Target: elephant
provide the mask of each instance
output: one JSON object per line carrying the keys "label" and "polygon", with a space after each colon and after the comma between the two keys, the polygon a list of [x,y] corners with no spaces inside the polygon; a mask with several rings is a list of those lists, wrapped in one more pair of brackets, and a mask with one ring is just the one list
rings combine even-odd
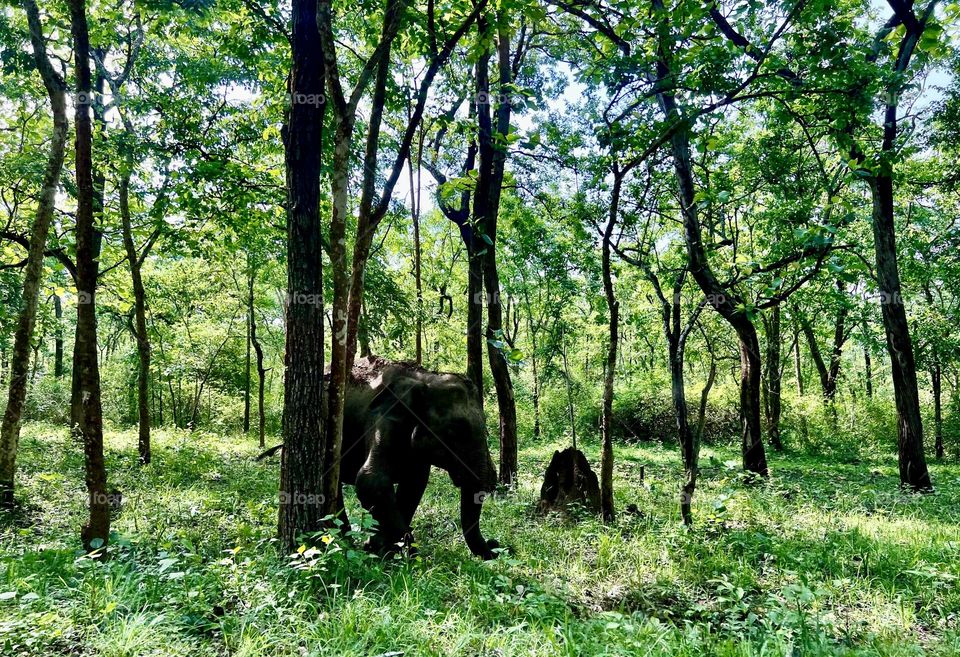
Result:
{"label": "elephant", "polygon": [[371,540],[372,547],[387,550],[410,538],[411,522],[427,485],[431,466],[445,470],[460,490],[461,528],[468,547],[474,555],[487,559],[496,558],[497,541],[484,539],[479,524],[484,498],[496,488],[497,476],[488,446],[486,424],[476,388],[468,378],[457,374],[432,372],[411,363],[395,362],[368,356],[356,362],[349,378],[345,396],[344,424],[340,474],[342,484],[353,484],[359,501],[378,523],[378,531]]}

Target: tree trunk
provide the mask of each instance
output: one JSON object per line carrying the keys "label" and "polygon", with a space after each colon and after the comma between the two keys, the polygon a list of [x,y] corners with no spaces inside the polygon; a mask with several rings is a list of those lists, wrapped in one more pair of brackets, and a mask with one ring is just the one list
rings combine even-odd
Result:
{"label": "tree trunk", "polygon": [[530,358],[532,374],[532,399],[534,414],[534,428],[533,435],[535,439],[539,438],[541,432],[540,411],[540,405],[539,401],[540,393],[537,356],[538,350],[537,337],[533,319],[532,307],[530,301],[528,288],[524,279],[523,291],[527,318],[527,330],[530,338],[531,346],[531,351]]}
{"label": "tree trunk", "polygon": [[[55,207],[56,195],[64,159],[68,129],[65,86],[47,58],[38,9],[34,0],[25,0],[23,4],[26,9],[35,62],[40,72],[50,100],[53,119],[53,131],[36,214],[31,231],[27,262],[24,274],[23,301],[15,332],[7,403],[0,429],[0,506],[12,506],[14,501],[14,485],[22,412],[26,396],[30,348],[36,323],[36,314],[43,271],[44,250]],[[55,297],[55,304],[59,308],[59,297]],[[62,367],[62,338],[60,362]]]}
{"label": "tree trunk", "polygon": [[[926,490],[932,488],[923,448],[923,430],[913,346],[903,301],[896,250],[892,172],[878,173],[871,185],[873,197],[873,227],[877,268],[876,272],[881,295],[882,314],[891,362],[891,371],[898,417],[898,459],[901,484],[915,490]],[[888,108],[886,121],[893,121],[895,132],[896,110],[894,106],[892,119]]]}
{"label": "tree trunk", "polygon": [[913,53],[931,18],[936,3],[930,2],[919,19],[915,14],[911,3],[902,10],[913,18],[901,36],[890,84],[883,95],[887,102],[884,108],[883,133],[878,171],[870,180],[873,208],[873,229],[876,263],[876,275],[881,297],[881,305],[898,417],[898,460],[901,485],[917,491],[932,489],[932,485],[923,449],[923,429],[913,345],[903,299],[897,256],[892,156],[897,148],[898,118],[898,103]]}
{"label": "tree trunk", "polygon": [[55,346],[54,367],[54,375],[57,380],[62,379],[64,372],[64,364],[63,360],[64,352],[63,317],[62,299],[58,294],[54,294],[53,300],[54,302],[55,322],[54,337]]}
{"label": "tree trunk", "polygon": [[74,356],[74,376],[77,381],[78,396],[72,400],[72,415],[77,421],[73,431],[83,440],[85,461],[85,476],[89,499],[89,520],[81,529],[82,546],[89,552],[107,546],[110,528],[110,505],[104,459],[100,377],[98,361],[96,299],[100,235],[94,224],[94,185],[92,159],[92,124],[90,115],[91,93],[90,49],[85,0],[70,0],[71,20],[77,84],[77,98],[75,118],[76,145],[75,154],[77,193],[76,232],[76,261],[78,298]]}
{"label": "tree trunk", "polygon": [[472,231],[469,241],[468,252],[467,320],[467,356],[466,373],[467,377],[475,386],[481,406],[484,398],[483,369],[483,328],[482,324],[483,306],[483,261],[480,243],[476,236],[476,231]]}
{"label": "tree trunk", "polygon": [[415,361],[417,365],[423,365],[423,315],[422,260],[422,250],[420,230],[421,165],[423,146],[423,135],[422,130],[418,147],[416,180],[414,182],[413,158],[412,153],[408,161],[410,173],[411,198],[414,245],[414,272],[416,296],[416,317],[415,328],[416,332],[415,345]]}
{"label": "tree trunk", "polygon": [[[251,306],[250,333],[251,342],[256,354],[256,365],[258,377],[258,392],[257,396],[258,404],[258,431],[259,445],[261,448],[265,447],[265,382],[267,370],[264,366],[264,352],[257,336],[256,321],[255,317],[252,312],[253,308]],[[251,282],[254,276],[251,273]]]}
{"label": "tree trunk", "polygon": [[935,453],[937,459],[942,459],[944,455],[943,430],[942,393],[942,370],[939,363],[935,363],[931,369],[931,381],[934,398],[935,445]]}
{"label": "tree trunk", "polygon": [[348,358],[348,340],[351,280],[347,254],[346,233],[349,209],[349,166],[353,117],[339,117],[336,122],[331,188],[333,202],[330,226],[329,248],[333,277],[332,332],[329,382],[327,386],[327,436],[324,446],[323,502],[325,515],[338,514],[343,510],[337,507],[341,497],[340,488],[339,465],[343,434],[344,411]]}
{"label": "tree trunk", "polygon": [[[322,227],[320,217],[320,181],[325,105],[291,102],[284,131],[287,195],[287,286],[283,426],[284,447],[281,459],[278,524],[281,550],[295,549],[300,534],[320,530],[323,513],[323,459],[326,434],[323,407],[324,335],[322,262]],[[289,81],[291,98],[321,98],[325,93],[322,52],[319,44],[317,18],[318,0],[292,0],[292,65]]]}
{"label": "tree trunk", "polygon": [[672,157],[680,194],[681,210],[690,271],[712,306],[736,330],[740,343],[741,365],[741,412],[743,429],[742,452],[743,468],[766,478],[768,472],[762,434],[760,395],[761,361],[756,329],[747,314],[747,303],[720,283],[710,265],[703,239],[696,197],[689,134],[690,128],[682,114],[674,96],[664,84],[674,75],[672,68],[672,38],[665,9],[661,0],[654,0],[654,7],[659,15],[659,38],[656,69],[658,81],[657,98],[666,121],[675,127],[670,139]]}
{"label": "tree trunk", "polygon": [[248,273],[248,284],[247,307],[246,330],[245,369],[244,370],[244,407],[242,423],[242,429],[244,434],[248,434],[250,429],[251,405],[252,354],[251,349],[251,337],[253,317],[253,278],[252,273]]}
{"label": "tree trunk", "polygon": [[677,428],[677,433],[684,469],[684,480],[680,501],[681,515],[685,525],[692,525],[692,501],[695,490],[698,471],[699,438],[691,429],[689,422],[689,415],[684,386],[684,358],[683,347],[679,342],[680,335],[672,334],[668,336],[671,382],[671,394]]}
{"label": "tree trunk", "polygon": [[564,375],[568,407],[569,419],[572,435],[572,447],[577,450],[577,440],[575,414],[572,387],[567,356],[567,350],[564,331],[561,335],[562,351],[561,351],[564,369]]}
{"label": "tree trunk", "polygon": [[[682,211],[687,249],[691,272],[711,304],[736,332],[740,343],[741,367],[741,412],[743,432],[742,439],[742,460],[744,469],[766,477],[768,472],[763,444],[760,399],[761,362],[756,329],[746,314],[744,302],[720,284],[709,264],[703,242],[696,201],[689,143],[688,128],[680,127],[672,135],[671,144],[675,170],[681,192]],[[661,91],[658,95],[665,115],[671,121],[682,121],[673,95]],[[660,70],[661,79],[667,76],[667,71]]]}
{"label": "tree trunk", "polygon": [[783,451],[783,446],[780,433],[780,420],[782,409],[781,396],[783,368],[781,356],[781,314],[779,305],[772,307],[769,319],[765,322],[767,343],[767,361],[765,386],[766,398],[765,406],[769,439],[771,446],[778,451]]}
{"label": "tree trunk", "polygon": [[[512,486],[516,480],[518,464],[518,449],[515,399],[508,364],[502,351],[494,347],[493,342],[502,341],[503,319],[500,285],[496,256],[497,222],[505,168],[506,152],[505,140],[510,128],[510,100],[507,92],[511,79],[509,34],[501,22],[498,32],[498,61],[499,81],[502,98],[497,108],[497,126],[493,125],[490,113],[489,55],[482,56],[477,64],[477,104],[479,163],[479,173],[474,204],[474,223],[486,244],[483,248],[483,274],[487,312],[487,326],[486,330],[488,361],[497,394],[499,417],[500,465],[499,482],[506,486]],[[485,32],[486,23],[482,18],[479,22],[481,33]]]}
{"label": "tree trunk", "polygon": [[608,221],[602,240],[602,272],[604,292],[609,315],[607,351],[604,370],[601,423],[602,440],[600,486],[601,492],[601,511],[604,521],[609,523],[615,521],[615,511],[613,487],[613,465],[612,408],[614,396],[614,381],[619,333],[619,303],[615,296],[611,266],[612,235],[617,220],[622,181],[622,177],[619,171],[614,173],[614,177]]}
{"label": "tree trunk", "polygon": [[138,417],[138,449],[140,464],[147,464],[151,461],[149,391],[151,349],[146,320],[146,298],[141,272],[141,263],[133,240],[132,227],[129,205],[129,185],[131,172],[128,167],[121,175],[119,187],[119,199],[123,241],[131,276],[134,299],[134,325],[138,359],[138,380],[137,395]]}
{"label": "tree trunk", "polygon": [[744,318],[736,327],[739,339],[741,366],[740,398],[742,421],[742,460],[744,469],[766,477],[768,473],[762,437],[761,410],[760,401],[761,365],[759,341],[753,324]]}

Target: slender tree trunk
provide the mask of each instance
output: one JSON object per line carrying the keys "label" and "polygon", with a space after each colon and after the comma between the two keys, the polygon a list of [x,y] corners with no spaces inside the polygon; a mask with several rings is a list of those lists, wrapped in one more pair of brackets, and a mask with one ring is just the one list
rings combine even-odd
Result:
{"label": "slender tree trunk", "polygon": [[532,374],[532,399],[534,414],[534,428],[533,435],[535,439],[539,438],[541,432],[540,409],[539,397],[540,395],[537,354],[538,350],[537,337],[533,319],[532,308],[525,279],[523,291],[526,311],[527,315],[527,330],[530,338],[531,346],[531,351],[530,358]]}
{"label": "slender tree trunk", "polygon": [[864,353],[865,375],[866,396],[872,399],[873,395],[872,361],[869,346],[865,344],[863,352]]}
{"label": "slender tree trunk", "polygon": [[601,428],[602,442],[600,477],[601,512],[605,522],[613,522],[615,518],[615,511],[613,487],[613,463],[612,410],[614,395],[614,382],[619,333],[619,303],[615,296],[611,265],[612,235],[617,220],[622,181],[622,177],[619,171],[614,174],[608,223],[603,235],[602,248],[602,272],[604,292],[609,315],[608,332],[608,342],[604,373],[602,403]]}
{"label": "slender tree trunk", "polygon": [[673,73],[671,68],[673,55],[671,49],[672,40],[667,15],[661,0],[654,0],[654,7],[658,14],[660,35],[658,49],[657,69],[658,85],[657,98],[667,122],[676,126],[670,140],[675,172],[680,192],[681,210],[690,271],[711,304],[736,332],[740,343],[741,365],[741,411],[743,431],[742,456],[744,469],[766,477],[768,473],[762,433],[760,394],[761,364],[759,345],[755,327],[747,315],[745,302],[720,283],[710,265],[703,239],[696,198],[688,127],[672,93],[664,86]]}
{"label": "slender tree trunk", "polygon": [[[38,9],[34,0],[25,0],[23,4],[27,13],[34,58],[40,72],[50,100],[54,126],[36,214],[31,231],[27,262],[24,274],[23,301],[15,332],[7,403],[0,429],[0,506],[12,506],[14,502],[14,484],[23,405],[26,397],[30,347],[36,323],[36,314],[43,271],[44,250],[55,207],[56,195],[64,159],[68,129],[65,86],[47,58]],[[55,297],[55,304],[59,304],[59,297]]]}
{"label": "slender tree trunk", "polygon": [[698,411],[698,418],[696,436],[698,443],[702,442],[705,430],[706,414],[707,406],[710,392],[715,382],[717,374],[717,364],[715,359],[711,358],[707,380],[701,392],[700,404]]}
{"label": "slender tree trunk", "polygon": [[564,369],[564,377],[566,386],[567,400],[569,419],[572,435],[572,445],[574,449],[577,449],[576,419],[573,398],[572,387],[567,356],[567,350],[565,336],[565,330],[561,334],[562,351],[561,351]]}
{"label": "slender tree trunk", "polygon": [[138,449],[140,464],[147,464],[151,461],[149,391],[151,355],[151,348],[146,320],[146,297],[141,272],[141,263],[133,240],[132,227],[129,205],[129,186],[131,171],[128,167],[121,175],[119,187],[119,199],[122,228],[123,241],[131,276],[134,299],[134,326],[138,357],[138,380],[137,395],[138,417]]}
{"label": "slender tree trunk", "polygon": [[256,354],[256,365],[258,377],[258,391],[257,395],[258,407],[258,431],[259,445],[261,448],[265,447],[265,383],[267,370],[264,366],[264,354],[262,346],[259,341],[257,335],[256,321],[254,316],[251,316],[250,331],[251,342]]}
{"label": "slender tree trunk", "polygon": [[[322,504],[324,455],[326,434],[323,407],[324,331],[322,260],[322,229],[320,215],[320,181],[325,105],[292,102],[287,117],[284,137],[287,180],[287,285],[283,428],[278,526],[281,549],[290,550],[296,547],[300,534],[320,530],[324,510]],[[289,81],[290,98],[322,98],[325,93],[323,57],[317,33],[318,0],[292,0],[292,65]]]}
{"label": "slender tree trunk", "polygon": [[422,250],[420,229],[421,169],[423,150],[423,133],[421,129],[417,155],[416,178],[414,180],[414,161],[412,152],[408,160],[411,192],[411,215],[413,227],[414,249],[414,273],[416,296],[416,317],[415,328],[416,332],[415,347],[415,362],[419,365],[423,365],[423,309],[422,266]]}
{"label": "slender tree trunk", "polygon": [[934,398],[935,445],[935,453],[937,459],[942,459],[944,455],[943,430],[942,393],[942,370],[939,363],[935,363],[931,369],[931,381]]}
{"label": "slender tree trunk", "polygon": [[54,369],[54,375],[57,380],[62,379],[64,372],[64,347],[63,324],[63,317],[62,298],[55,293],[53,298],[54,304],[55,320],[54,339],[55,344]]}
{"label": "slender tree trunk", "polygon": [[348,357],[348,331],[351,279],[347,254],[346,233],[349,209],[349,165],[353,117],[339,117],[337,122],[331,183],[332,200],[332,216],[330,224],[330,254],[333,276],[332,331],[329,383],[327,387],[327,437],[325,442],[323,460],[325,471],[322,483],[325,515],[339,514],[343,509],[337,508],[341,498],[339,466],[343,434],[343,414],[346,388]]}
{"label": "slender tree trunk", "polygon": [[780,420],[782,408],[781,399],[782,380],[783,370],[781,355],[781,314],[779,305],[772,307],[769,319],[765,322],[767,343],[767,376],[765,385],[766,397],[765,407],[770,444],[776,451],[783,451],[783,446],[780,433]]}
{"label": "slender tree trunk", "polygon": [[248,272],[247,318],[246,319],[246,341],[245,358],[244,381],[244,409],[243,414],[242,427],[244,434],[248,434],[250,429],[251,404],[252,370],[252,352],[251,337],[253,317],[253,279],[252,272]]}
{"label": "slender tree trunk", "polygon": [[106,547],[110,529],[110,508],[104,459],[100,377],[98,361],[96,299],[100,235],[94,224],[94,185],[92,159],[92,124],[90,114],[91,90],[90,49],[85,0],[69,0],[77,84],[77,98],[75,120],[76,142],[75,154],[77,193],[76,230],[78,307],[74,352],[74,376],[78,383],[78,396],[73,400],[72,415],[78,420],[74,429],[84,443],[85,477],[89,500],[89,521],[80,529],[84,549],[88,551]]}
{"label": "slender tree trunk", "polygon": [[699,438],[692,430],[689,423],[689,415],[684,386],[684,360],[683,345],[679,344],[680,336],[672,333],[668,337],[671,380],[671,396],[674,409],[678,438],[684,469],[684,479],[680,501],[681,515],[685,525],[692,525],[692,500],[695,492],[698,469],[699,447]]}

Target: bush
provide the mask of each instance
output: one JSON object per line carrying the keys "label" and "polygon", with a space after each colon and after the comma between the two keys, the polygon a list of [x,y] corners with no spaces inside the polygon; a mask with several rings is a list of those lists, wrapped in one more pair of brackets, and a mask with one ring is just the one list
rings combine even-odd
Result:
{"label": "bush", "polygon": [[[674,442],[676,438],[676,426],[675,415],[669,390],[646,391],[636,388],[617,391],[614,398],[612,424],[614,439],[626,442]],[[740,414],[736,403],[728,400],[726,395],[720,394],[708,402],[705,418],[703,441],[707,443],[720,443],[735,440],[741,432]],[[699,397],[688,392],[689,421],[695,429],[698,418]],[[600,403],[591,409],[590,421],[593,426],[599,426],[600,414]]]}
{"label": "bush", "polygon": [[69,424],[70,411],[71,381],[69,374],[60,380],[48,376],[38,377],[28,391],[22,418],[26,421],[40,421],[57,424]]}

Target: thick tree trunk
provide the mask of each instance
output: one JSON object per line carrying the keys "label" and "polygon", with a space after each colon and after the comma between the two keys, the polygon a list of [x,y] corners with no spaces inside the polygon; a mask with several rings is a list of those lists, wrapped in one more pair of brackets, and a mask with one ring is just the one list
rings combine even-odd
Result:
{"label": "thick tree trunk", "polygon": [[893,175],[893,154],[898,146],[898,103],[914,51],[928,25],[936,3],[927,4],[922,16],[917,17],[910,2],[896,12],[910,15],[912,20],[905,25],[890,78],[891,82],[884,95],[883,137],[878,170],[870,180],[873,205],[873,230],[876,261],[876,275],[881,297],[882,316],[891,363],[891,371],[898,417],[898,460],[901,485],[917,491],[930,490],[932,486],[923,448],[923,429],[913,345],[903,299],[897,256]]}
{"label": "thick tree trunk", "polygon": [[284,449],[281,460],[278,525],[281,550],[295,549],[301,533],[319,531],[324,511],[322,504],[325,430],[325,417],[323,411],[324,331],[322,262],[322,229],[320,217],[320,181],[325,105],[295,102],[297,98],[322,98],[325,93],[322,52],[319,44],[317,17],[318,0],[292,0],[292,69],[289,79],[291,103],[284,136],[287,182],[287,286],[283,426]]}
{"label": "thick tree trunk", "polygon": [[740,397],[742,421],[742,460],[744,469],[762,476],[767,476],[767,466],[762,437],[761,408],[760,400],[761,370],[760,348],[755,328],[752,323],[745,319],[736,328],[738,332],[741,361]]}
{"label": "thick tree trunk", "polygon": [[[50,100],[54,126],[36,214],[31,231],[27,262],[24,274],[23,301],[15,332],[7,403],[0,429],[0,506],[12,506],[14,501],[14,485],[22,412],[26,396],[30,348],[36,322],[36,314],[43,271],[44,250],[55,207],[56,195],[64,159],[68,129],[65,86],[47,58],[38,9],[34,0],[25,0],[23,4],[27,13],[35,61],[40,71]],[[59,297],[55,297],[55,303],[59,308]],[[62,337],[60,362],[62,368]]]}
{"label": "thick tree trunk", "polygon": [[105,547],[109,539],[110,523],[110,503],[104,459],[101,395],[97,340],[96,293],[100,235],[94,224],[94,185],[92,159],[92,124],[90,115],[91,87],[90,50],[85,0],[70,0],[71,19],[77,84],[77,98],[75,118],[76,144],[75,152],[77,195],[76,232],[78,305],[74,352],[74,371],[78,394],[72,405],[72,414],[76,421],[75,432],[83,440],[85,460],[85,476],[89,499],[89,521],[80,529],[84,550],[91,551]]}
{"label": "thick tree trunk", "polygon": [[134,327],[138,358],[138,380],[137,395],[138,417],[138,449],[140,464],[148,464],[151,460],[149,392],[151,349],[146,320],[146,298],[141,272],[141,262],[133,240],[132,227],[129,205],[129,194],[130,170],[126,169],[121,175],[119,187],[119,199],[123,241],[131,276],[134,299]]}
{"label": "thick tree trunk", "polygon": [[[502,98],[497,108],[497,121],[494,127],[490,112],[489,54],[483,54],[477,64],[477,97],[476,108],[478,132],[479,172],[474,201],[474,224],[484,242],[482,271],[487,311],[487,326],[486,330],[488,361],[497,394],[499,417],[500,464],[499,482],[510,487],[516,481],[518,458],[516,410],[512,383],[507,362],[502,352],[493,345],[493,341],[502,341],[503,315],[496,255],[497,223],[506,159],[505,137],[510,128],[510,100],[507,91],[510,80],[510,44],[508,32],[501,28],[498,33],[498,66],[500,87],[503,91]],[[478,24],[482,34],[486,31],[486,21],[481,19]]]}
{"label": "thick tree trunk", "polygon": [[[881,295],[882,314],[891,362],[891,371],[898,417],[898,458],[901,484],[915,490],[926,490],[932,487],[923,449],[923,428],[913,347],[903,300],[897,259],[894,218],[894,203],[892,173],[879,173],[871,184],[873,196],[873,227],[877,268],[876,272]],[[896,110],[894,106],[892,120],[887,111],[887,121],[896,121]]]}

